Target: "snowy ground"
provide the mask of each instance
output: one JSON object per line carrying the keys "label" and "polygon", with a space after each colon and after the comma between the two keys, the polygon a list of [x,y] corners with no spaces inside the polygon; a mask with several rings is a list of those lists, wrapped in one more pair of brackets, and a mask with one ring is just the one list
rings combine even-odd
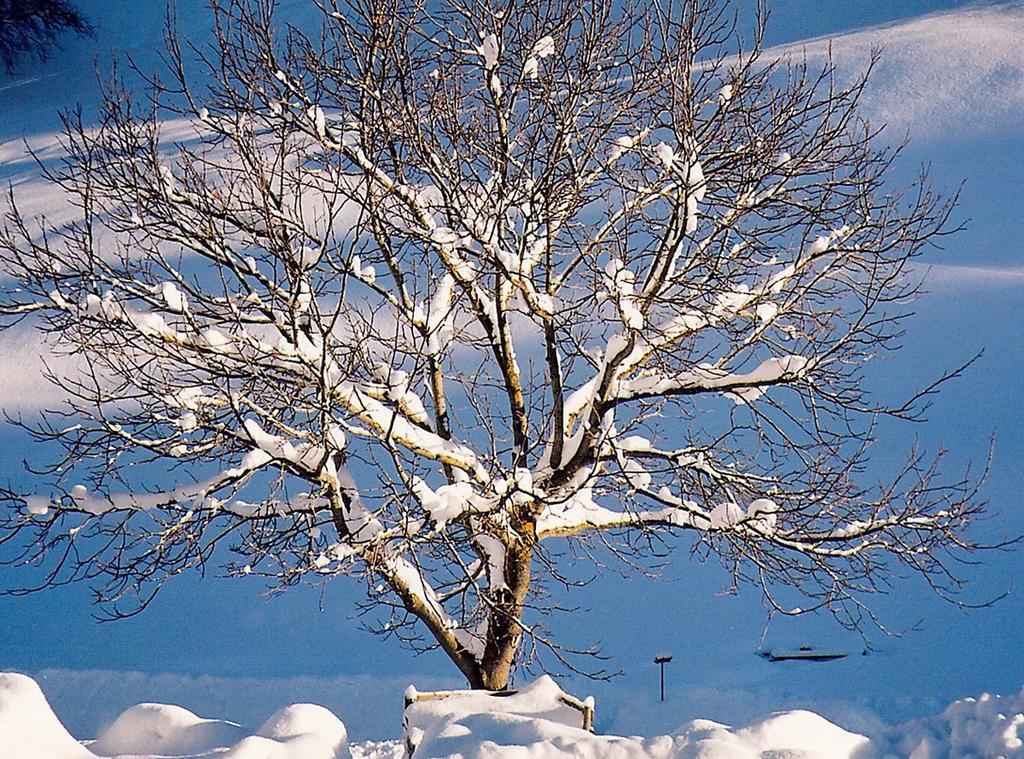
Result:
{"label": "snowy ground", "polygon": [[[497,699],[476,696],[450,701],[420,702],[407,710],[408,733],[417,744],[416,759],[537,759],[567,757],[578,759],[882,759],[889,756],[920,759],[1024,757],[1024,688],[1015,696],[988,696],[954,702],[939,715],[862,735],[848,731],[807,710],[778,712],[736,728],[705,720],[692,720],[666,735],[628,737],[590,734],[577,727],[578,714],[559,705],[560,689],[544,676],[521,690],[515,698]],[[7,759],[94,759],[105,756],[126,759],[204,758],[235,759],[393,759],[404,756],[404,740],[348,742],[348,730],[340,718],[322,706],[298,704],[279,710],[254,730],[229,721],[199,717],[180,705],[142,704],[127,709],[94,740],[77,740],[64,727],[34,680],[22,674],[0,673],[0,757]],[[637,714],[638,728],[642,727],[643,714]]]}

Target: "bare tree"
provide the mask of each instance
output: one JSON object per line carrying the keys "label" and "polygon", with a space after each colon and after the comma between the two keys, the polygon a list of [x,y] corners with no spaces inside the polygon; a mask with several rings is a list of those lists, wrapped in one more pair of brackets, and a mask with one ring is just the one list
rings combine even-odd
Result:
{"label": "bare tree", "polygon": [[857,115],[866,77],[842,87],[829,67],[761,59],[759,32],[746,47],[728,10],[712,0],[591,0],[322,2],[318,35],[275,26],[270,2],[215,2],[216,45],[186,52],[168,32],[169,72],[140,103],[117,82],[107,89],[98,126],[66,113],[63,164],[47,173],[83,212],[79,222],[56,230],[23,218],[12,197],[0,245],[0,262],[16,286],[2,297],[8,323],[27,318],[87,366],[81,376],[61,377],[71,401],[35,430],[66,452],[52,467],[58,496],[8,494],[3,540],[17,561],[49,561],[46,585],[88,577],[114,615],[141,610],[167,578],[221,559],[234,574],[265,574],[282,585],[345,574],[364,576],[370,605],[392,609],[380,629],[442,648],[474,687],[504,688],[515,666],[546,650],[578,666],[539,626],[537,580],[562,573],[549,545],[613,551],[627,559],[660,553],[674,533],[764,590],[770,609],[787,615],[826,607],[851,628],[873,619],[865,600],[904,568],[924,576],[943,595],[959,588],[949,564],[977,547],[964,532],[980,511],[972,478],[943,480],[935,461],[915,451],[886,483],[863,483],[867,449],[879,414],[913,419],[934,386],[889,409],[863,396],[861,375],[867,360],[894,347],[916,286],[908,263],[947,230],[951,205],[921,182],[901,193],[885,184],[897,151],[876,147],[877,131]]}
{"label": "bare tree", "polygon": [[66,0],[0,0],[0,60],[8,72],[12,71],[18,58],[27,55],[35,55],[41,60],[46,60],[61,33],[68,31],[83,35],[91,33],[91,27],[82,15]]}

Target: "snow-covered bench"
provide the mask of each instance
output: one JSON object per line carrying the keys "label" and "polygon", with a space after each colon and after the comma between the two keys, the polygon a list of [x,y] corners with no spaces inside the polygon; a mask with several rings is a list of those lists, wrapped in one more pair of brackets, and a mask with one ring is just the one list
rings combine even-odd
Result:
{"label": "snow-covered bench", "polygon": [[412,686],[406,691],[403,733],[407,756],[412,758],[423,743],[437,739],[448,739],[472,735],[472,723],[493,719],[510,726],[522,720],[543,721],[575,730],[593,732],[594,702],[592,696],[582,701],[566,693],[549,677],[544,676],[520,690],[499,692],[464,690],[429,692],[420,693]]}

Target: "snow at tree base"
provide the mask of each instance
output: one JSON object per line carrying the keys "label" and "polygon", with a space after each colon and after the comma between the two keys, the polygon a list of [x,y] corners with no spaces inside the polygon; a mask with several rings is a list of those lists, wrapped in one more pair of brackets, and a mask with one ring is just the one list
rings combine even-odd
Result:
{"label": "snow at tree base", "polygon": [[[933,718],[914,721],[867,736],[846,730],[809,711],[779,712],[737,728],[705,720],[688,721],[670,734],[628,737],[594,734],[580,728],[579,714],[561,704],[562,690],[546,675],[507,698],[463,692],[456,699],[418,702],[407,708],[405,738],[348,744],[345,724],[328,710],[312,704],[297,704],[278,711],[254,732],[228,721],[201,718],[179,706],[144,703],[126,710],[96,739],[79,742],[64,729],[33,679],[20,674],[0,674],[0,757],[7,759],[92,759],[96,757],[262,759],[396,759],[406,756],[406,738],[414,747],[414,759],[856,759],[954,759],[1024,756],[1024,692],[1010,697],[987,696],[958,701]],[[645,715],[636,714],[638,730]]]}

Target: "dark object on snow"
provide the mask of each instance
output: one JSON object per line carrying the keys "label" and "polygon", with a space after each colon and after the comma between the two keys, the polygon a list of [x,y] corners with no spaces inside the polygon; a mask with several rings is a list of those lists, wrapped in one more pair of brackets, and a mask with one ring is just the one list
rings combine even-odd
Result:
{"label": "dark object on snow", "polygon": [[[791,660],[801,661],[824,662],[840,659],[849,656],[849,652],[830,650],[817,650],[809,646],[802,646],[795,650],[758,650],[756,654],[770,662],[792,661]],[[866,655],[866,651],[861,653]]]}
{"label": "dark object on snow", "polygon": [[67,0],[0,0],[0,61],[8,72],[12,70],[17,59],[24,55],[34,54],[41,60],[47,59],[60,33],[67,30],[80,35],[90,34],[92,30],[89,24]]}

